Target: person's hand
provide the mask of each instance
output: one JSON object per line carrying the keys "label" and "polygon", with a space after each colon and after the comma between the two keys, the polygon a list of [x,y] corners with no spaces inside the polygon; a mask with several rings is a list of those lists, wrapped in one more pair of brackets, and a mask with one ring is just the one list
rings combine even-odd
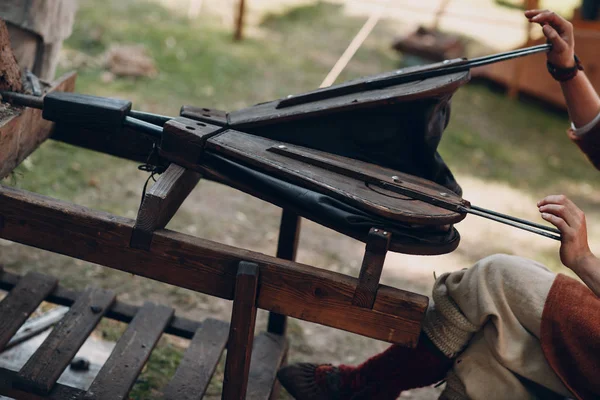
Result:
{"label": "person's hand", "polygon": [[574,40],[573,27],[571,23],[564,18],[553,12],[548,10],[527,10],[524,15],[533,23],[537,23],[541,25],[545,36],[552,45],[552,49],[547,55],[548,61],[558,68],[570,68],[575,65],[574,56],[575,54],[574,49],[575,45]]}
{"label": "person's hand", "polygon": [[593,256],[588,244],[586,220],[584,214],[573,202],[563,195],[552,195],[547,197],[537,203],[542,218],[555,226],[560,230],[562,238],[561,242],[560,255],[561,260],[564,265],[576,272],[580,269],[588,258]]}

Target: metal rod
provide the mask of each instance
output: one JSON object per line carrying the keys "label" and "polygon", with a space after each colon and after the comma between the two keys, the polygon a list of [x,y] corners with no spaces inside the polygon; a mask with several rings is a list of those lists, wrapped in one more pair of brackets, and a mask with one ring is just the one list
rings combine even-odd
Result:
{"label": "metal rod", "polygon": [[278,109],[311,102],[369,90],[374,90],[420,80],[467,71],[473,68],[542,52],[547,52],[552,48],[551,44],[544,44],[535,46],[467,60],[435,68],[431,68],[402,74],[392,74],[371,80],[360,82],[350,85],[344,84],[289,97],[280,101],[277,106]]}
{"label": "metal rod", "polygon": [[543,230],[533,228],[529,226],[525,225],[518,224],[510,220],[502,218],[474,209],[470,209],[464,208],[465,213],[469,213],[498,222],[514,227],[549,238],[559,241],[561,241],[561,236],[552,234]]}
{"label": "metal rod", "polygon": [[163,128],[151,123],[131,117],[127,116],[126,115],[123,125],[131,128],[143,133],[159,139],[162,138]]}
{"label": "metal rod", "polygon": [[519,218],[497,212],[483,208],[471,205],[471,209],[490,214],[495,216],[513,221],[522,224],[534,227],[540,229],[548,231],[553,233],[560,234],[561,232],[556,228],[536,223]]}
{"label": "metal rod", "polygon": [[39,109],[43,109],[43,98],[41,97],[28,95],[15,92],[5,91],[0,91],[0,95],[2,96],[2,101],[11,103],[11,104],[33,108]]}

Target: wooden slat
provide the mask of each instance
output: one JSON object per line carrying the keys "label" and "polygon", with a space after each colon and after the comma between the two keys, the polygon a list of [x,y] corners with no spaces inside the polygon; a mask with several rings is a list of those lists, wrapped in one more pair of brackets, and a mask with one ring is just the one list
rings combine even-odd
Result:
{"label": "wooden slat", "polygon": [[[300,235],[301,223],[301,219],[299,215],[287,209],[283,209],[282,211],[276,257],[291,261],[295,261]],[[267,331],[279,335],[285,335],[287,328],[287,317],[283,315],[271,312],[269,313]]]}
{"label": "wooden slat", "polygon": [[360,307],[371,308],[373,307],[379,286],[379,282],[382,272],[385,260],[386,254],[388,250],[391,236],[389,232],[380,229],[372,228],[369,233],[369,239],[366,246],[363,260],[360,272],[358,285],[352,303]]}
{"label": "wooden slat", "polygon": [[167,386],[164,391],[164,400],[197,400],[203,397],[216,368],[222,353],[227,343],[228,338],[229,324],[215,319],[208,319],[203,322],[202,327],[196,333],[184,355],[183,359],[177,369],[173,377]]}
{"label": "wooden slat", "polygon": [[[13,170],[43,142],[49,137],[53,127],[53,123],[42,118],[42,111],[37,109],[29,108],[11,108],[13,115],[0,120],[0,161],[0,179],[6,176]],[[73,91],[75,85],[76,73],[71,73],[63,76],[53,83],[50,92],[57,91]]]}
{"label": "wooden slat", "polygon": [[[155,231],[151,251],[132,249],[129,244],[134,222],[128,219],[74,205],[21,190],[0,185],[0,214],[5,218],[4,226],[0,231],[1,238],[52,251],[222,298],[232,299],[238,262],[243,261],[256,262],[260,267],[260,291],[258,297],[258,307],[270,311],[356,333],[377,339],[410,346],[416,345],[420,332],[421,321],[428,304],[427,297],[393,288],[381,284],[372,310],[351,305],[358,279],[341,274],[166,230]],[[56,235],[56,226],[61,227],[61,235]]]}
{"label": "wooden slat", "polygon": [[[196,331],[202,326],[201,322],[192,320],[178,316],[174,316],[169,324],[163,332],[187,339],[192,339]],[[115,300],[109,309],[105,314],[104,317],[127,323],[131,322],[138,311],[140,307]],[[72,306],[76,299],[80,296],[80,292],[69,289],[62,286],[58,285],[54,291],[47,296],[46,301],[52,303],[68,307]],[[20,276],[0,269],[0,289],[8,291],[15,287],[18,282],[21,278]]]}
{"label": "wooden slat", "polygon": [[57,279],[35,272],[28,272],[0,303],[0,344],[0,350],[4,349],[6,345],[21,326],[44,299],[57,285]]}
{"label": "wooden slat", "polygon": [[229,335],[228,346],[223,385],[222,400],[243,400],[246,396],[252,349],[256,316],[256,299],[258,286],[259,268],[256,263],[240,262],[237,277]]}
{"label": "wooden slat", "polygon": [[58,379],[104,314],[106,310],[114,300],[115,296],[112,291],[88,287],[77,300],[70,310],[31,357],[19,372],[17,384],[21,388],[40,394],[46,394],[50,392]]}
{"label": "wooden slat", "polygon": [[54,386],[53,390],[46,396],[40,396],[18,388],[16,382],[18,379],[17,372],[12,370],[0,367],[0,395],[8,397],[12,399],[27,400],[71,400],[80,399],[85,392],[83,390],[58,383]]}
{"label": "wooden slat", "polygon": [[279,368],[284,361],[287,354],[288,346],[287,340],[282,336],[264,332],[257,336],[254,340],[249,376],[249,380],[246,400],[267,400],[271,398],[275,398],[273,389],[277,381],[276,375]]}
{"label": "wooden slat", "polygon": [[96,399],[101,400],[108,399],[112,400],[125,399],[167,324],[173,315],[174,310],[169,307],[146,302],[140,309],[128,327],[126,331],[117,343],[111,355],[101,369],[83,399],[90,400]]}
{"label": "wooden slat", "polygon": [[201,177],[199,173],[185,169],[175,164],[171,164],[165,172],[159,177],[157,181],[148,191],[145,195],[141,206],[138,213],[131,240],[131,246],[137,248],[148,250],[151,244],[153,232],[158,229],[164,228],[175,214],[183,202],[199,181]]}

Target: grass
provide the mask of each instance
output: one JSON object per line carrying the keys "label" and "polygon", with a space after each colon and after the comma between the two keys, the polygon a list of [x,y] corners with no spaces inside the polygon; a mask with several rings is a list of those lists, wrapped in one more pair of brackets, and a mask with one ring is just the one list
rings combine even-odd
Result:
{"label": "grass", "polygon": [[[229,110],[316,88],[364,22],[364,18],[352,18],[342,14],[340,6],[322,2],[292,9],[282,14],[271,14],[263,18],[258,34],[237,43],[231,40],[231,32],[213,24],[209,15],[190,21],[153,2],[141,0],[106,0],[102,2],[82,0],[73,34],[64,47],[73,54],[82,53],[96,59],[113,44],[143,44],[155,61],[159,74],[157,78],[119,78],[107,83],[101,82],[102,68],[93,63],[79,68],[78,92],[131,99],[137,109],[175,115],[183,103]],[[508,100],[504,94],[474,82],[460,89],[453,100],[453,116],[439,149],[452,170],[490,180],[504,182],[537,195],[562,187],[565,183],[576,185],[595,181],[597,174],[564,135],[568,122],[566,114],[546,109],[533,102]],[[124,193],[120,188],[134,178],[142,187],[143,175],[131,173],[136,167],[128,162],[56,142],[47,142],[30,157],[6,183],[51,196],[80,202],[82,196],[90,196],[86,204],[122,215],[139,201],[139,192]],[[400,65],[400,57],[388,48],[395,35],[385,21],[378,25],[343,73],[339,81],[393,69]],[[130,396],[134,399],[152,398],[172,373],[181,357],[182,349],[162,340]],[[53,255],[51,273],[67,270],[62,266],[70,265],[86,273],[72,275],[67,282],[81,288],[84,282],[95,279],[120,291],[137,291],[139,296],[154,289],[141,281],[105,268],[91,266],[81,269],[84,263]],[[24,270],[32,263],[42,265],[47,262],[34,254],[7,256],[5,250],[0,259],[8,267]],[[202,301],[201,297],[177,291],[166,295],[180,306]],[[122,328],[102,322],[101,329],[108,338],[117,338]],[[216,393],[220,390],[214,383],[210,390]]]}

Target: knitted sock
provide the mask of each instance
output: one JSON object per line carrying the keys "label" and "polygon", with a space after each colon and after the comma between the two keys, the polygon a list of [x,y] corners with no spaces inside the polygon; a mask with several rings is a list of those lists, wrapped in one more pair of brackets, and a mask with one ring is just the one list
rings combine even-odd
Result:
{"label": "knitted sock", "polygon": [[438,350],[426,336],[422,334],[418,346],[414,349],[393,345],[383,352],[367,360],[356,367],[344,365],[336,367],[329,365],[299,364],[286,367],[280,371],[279,378],[283,385],[297,400],[324,398],[343,400],[375,399],[386,400],[395,400],[403,390],[411,389],[430,385],[443,379],[446,373],[451,367],[453,361]]}

